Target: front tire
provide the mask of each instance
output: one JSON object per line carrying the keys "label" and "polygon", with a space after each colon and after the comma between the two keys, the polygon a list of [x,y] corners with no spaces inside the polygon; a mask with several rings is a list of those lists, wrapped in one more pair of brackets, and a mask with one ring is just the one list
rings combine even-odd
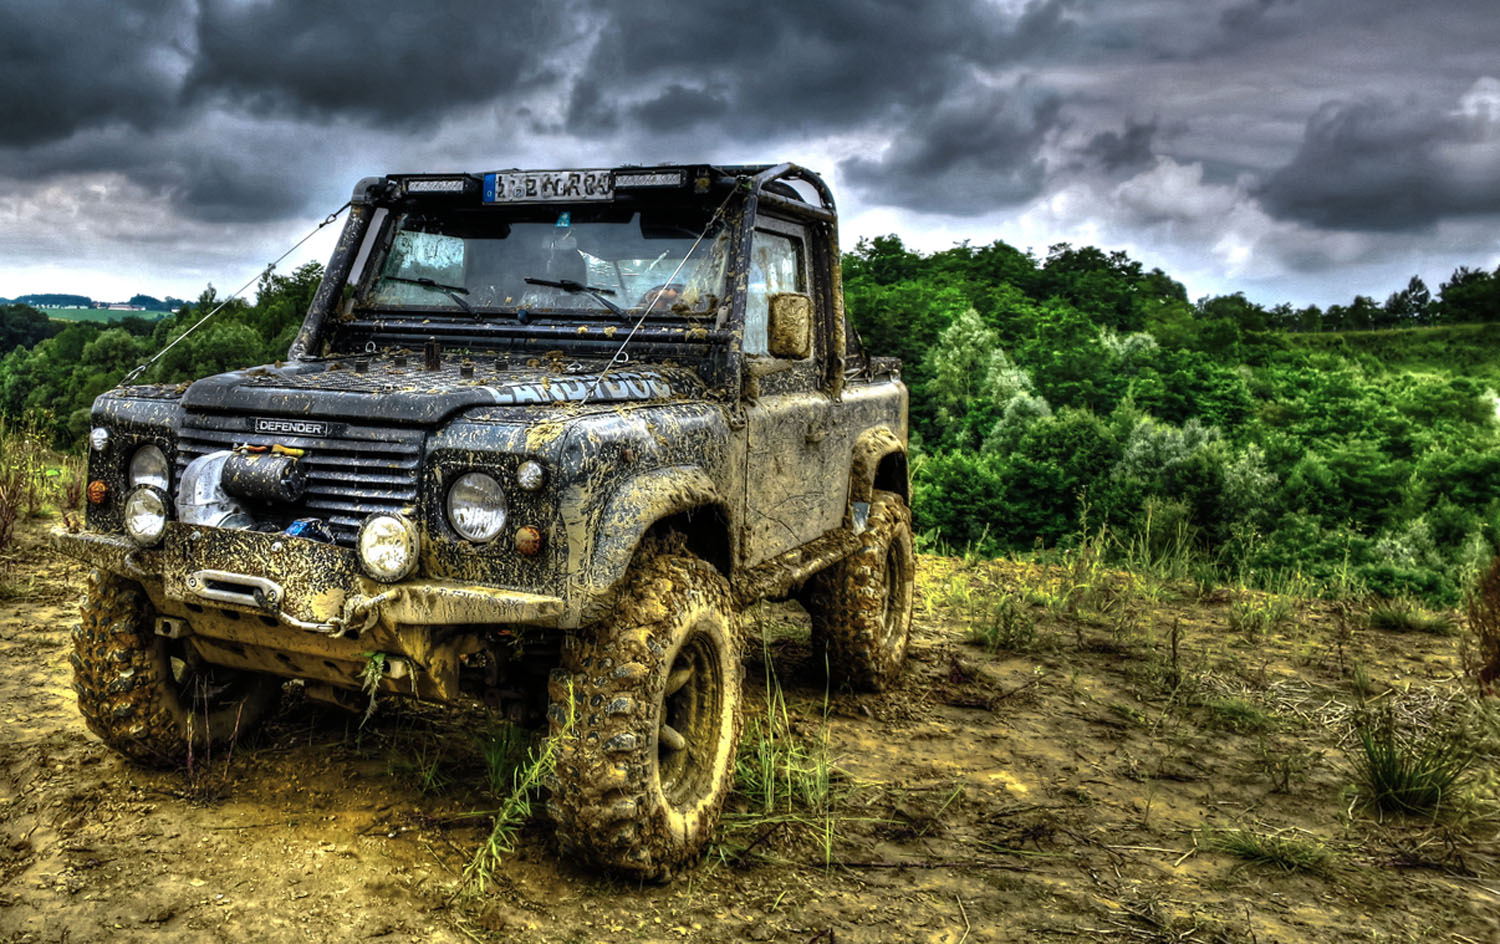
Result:
{"label": "front tire", "polygon": [[901,495],[877,490],[869,506],[866,529],[859,534],[859,545],[852,554],[813,577],[805,597],[812,620],[814,652],[825,655],[831,681],[859,690],[880,691],[895,683],[903,668],[909,641],[914,588],[914,558],[910,511]]}
{"label": "front tire", "polygon": [[198,662],[190,645],[155,634],[155,610],[141,585],[116,575],[96,571],[90,575],[70,661],[74,669],[74,690],[87,726],[111,748],[133,761],[153,766],[178,766],[195,754],[206,754],[251,732],[276,705],[282,683],[273,677]]}
{"label": "front tire", "polygon": [[737,617],[727,582],[712,565],[685,552],[657,548],[640,551],[611,614],[579,643],[564,649],[563,664],[549,679],[549,723],[558,752],[549,805],[562,852],[590,864],[641,879],[663,881],[698,859],[713,834],[732,782],[741,723],[741,667]]}

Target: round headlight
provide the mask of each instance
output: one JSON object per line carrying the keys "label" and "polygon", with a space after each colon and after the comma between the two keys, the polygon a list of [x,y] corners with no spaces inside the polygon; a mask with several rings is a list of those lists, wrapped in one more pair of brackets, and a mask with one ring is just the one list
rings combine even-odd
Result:
{"label": "round headlight", "polygon": [[460,536],[474,543],[486,543],[496,538],[505,526],[507,507],[504,491],[496,480],[488,474],[472,471],[459,477],[448,490],[446,505],[449,524]]}
{"label": "round headlight", "polygon": [[414,527],[402,517],[389,514],[374,514],[365,519],[357,536],[357,551],[363,567],[370,576],[383,582],[393,582],[404,578],[414,570],[418,556],[418,538]]}
{"label": "round headlight", "polygon": [[524,491],[535,491],[540,489],[544,482],[545,474],[541,464],[533,460],[526,460],[519,465],[516,472],[517,483]]}
{"label": "round headlight", "polygon": [[149,485],[136,488],[129,493],[124,506],[124,529],[132,541],[143,547],[153,547],[161,541],[167,520],[167,502],[163,492]]}
{"label": "round headlight", "polygon": [[91,446],[94,451],[103,451],[108,444],[110,437],[109,430],[103,427],[93,427],[89,434],[89,441]]}
{"label": "round headlight", "polygon": [[147,444],[136,450],[131,459],[128,471],[128,483],[131,487],[142,486],[151,486],[166,492],[169,486],[169,472],[165,456],[160,448],[152,444]]}

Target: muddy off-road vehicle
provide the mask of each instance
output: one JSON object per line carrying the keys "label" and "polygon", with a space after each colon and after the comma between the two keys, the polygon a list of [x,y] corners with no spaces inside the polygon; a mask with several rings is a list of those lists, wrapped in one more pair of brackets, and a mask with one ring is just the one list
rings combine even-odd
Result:
{"label": "muddy off-road vehicle", "polygon": [[286,360],[182,385],[123,385],[93,406],[86,528],[54,537],[60,549],[94,566],[72,657],[79,706],[91,730],[136,762],[173,764],[245,733],[274,707],[286,679],[302,680],[307,696],[362,705],[370,692],[490,706],[521,722],[547,720],[558,747],[548,803],[564,853],[624,873],[660,879],[696,857],[713,830],[732,779],[741,718],[740,609],[758,600],[797,598],[806,606],[835,685],[879,689],[902,670],[914,591],[907,466],[907,396],[895,361],[866,354],[844,319],[833,197],[817,175],[786,163],[770,167],[695,166],[391,176],[360,181],[334,255]]}

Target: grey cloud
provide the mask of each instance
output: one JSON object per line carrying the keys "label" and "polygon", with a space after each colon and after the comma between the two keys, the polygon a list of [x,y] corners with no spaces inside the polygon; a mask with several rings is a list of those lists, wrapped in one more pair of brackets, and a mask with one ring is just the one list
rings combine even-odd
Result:
{"label": "grey cloud", "polygon": [[441,5],[416,6],[396,0],[324,0],[311,4],[288,0],[242,3],[225,0],[203,0],[197,27],[198,56],[184,88],[192,100],[224,100],[259,113],[310,117],[349,116],[376,123],[416,127],[434,125],[453,109],[509,95],[518,96],[554,77],[554,64],[563,49],[580,37],[574,4],[481,0],[452,0]]}
{"label": "grey cloud", "polygon": [[1081,149],[1081,155],[1107,172],[1128,171],[1145,167],[1154,159],[1153,142],[1158,130],[1157,121],[1143,122],[1128,119],[1122,132],[1110,130],[1094,134]]}
{"label": "grey cloud", "polygon": [[181,68],[186,56],[171,45],[181,25],[192,18],[187,3],[174,0],[116,0],[108,3],[64,0],[44,3],[11,3],[0,5],[0,122],[6,146],[26,146],[63,139],[83,129],[116,123],[149,130],[172,119]]}
{"label": "grey cloud", "polygon": [[630,111],[637,124],[648,131],[668,131],[701,122],[721,121],[730,116],[730,104],[721,91],[672,84],[653,100],[633,106]]}
{"label": "grey cloud", "polygon": [[300,212],[327,182],[319,178],[316,168],[327,160],[330,144],[307,134],[306,129],[291,125],[240,124],[209,121],[192,128],[162,130],[152,139],[111,129],[80,132],[65,140],[22,150],[0,150],[0,182],[7,178],[24,187],[24,182],[57,175],[120,174],[154,198],[163,199],[184,219],[207,222],[260,222],[287,218]]}
{"label": "grey cloud", "polygon": [[878,158],[852,158],[839,164],[842,175],[868,202],[960,216],[974,215],[1027,201],[1042,192],[1047,170],[1039,154],[1043,141],[1061,124],[1060,101],[1054,96],[1018,88],[987,90],[944,102],[912,122]]}
{"label": "grey cloud", "polygon": [[1393,231],[1428,226],[1443,218],[1500,212],[1500,113],[1470,113],[1371,99],[1325,104],[1308,122],[1301,146],[1290,162],[1269,176],[1257,196],[1271,215],[1328,228],[1362,231]]}
{"label": "grey cloud", "polygon": [[[602,7],[600,37],[572,94],[567,129],[589,136],[616,129],[620,113],[632,114],[653,128],[669,125],[682,128],[712,120],[721,133],[748,141],[772,133],[838,130],[929,106],[972,84],[975,70],[1002,67],[1041,52],[1071,27],[1063,12],[1073,5],[1067,0],[1039,0],[1028,5],[1019,17],[1007,17],[987,0],[967,0],[932,9],[899,0],[836,0],[815,4],[786,0],[749,4],[739,0],[707,0],[686,10],[676,3],[648,0]],[[678,103],[690,106],[678,114],[672,108]]]}

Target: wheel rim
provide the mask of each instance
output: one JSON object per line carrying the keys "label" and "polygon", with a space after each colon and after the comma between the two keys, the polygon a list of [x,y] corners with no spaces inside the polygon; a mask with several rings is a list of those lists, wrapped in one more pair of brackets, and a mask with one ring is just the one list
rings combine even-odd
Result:
{"label": "wheel rim", "polygon": [[657,739],[657,765],[661,789],[668,802],[679,810],[692,808],[709,795],[712,789],[724,697],[722,665],[713,635],[700,627],[695,628],[677,652],[666,680]]}

